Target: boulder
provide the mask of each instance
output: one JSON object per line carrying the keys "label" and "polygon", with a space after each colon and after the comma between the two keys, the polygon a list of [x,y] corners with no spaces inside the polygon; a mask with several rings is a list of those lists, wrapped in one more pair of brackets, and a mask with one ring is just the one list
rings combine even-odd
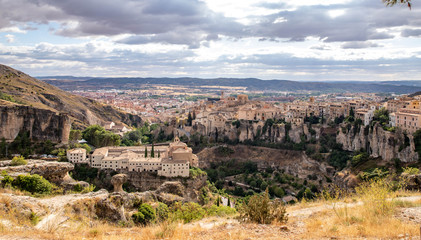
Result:
{"label": "boulder", "polygon": [[78,190],[78,188],[84,189],[85,188],[89,187],[89,183],[88,183],[84,181],[74,181],[70,182],[63,182],[61,185],[66,192],[69,191],[73,191]]}
{"label": "boulder", "polygon": [[127,219],[125,215],[124,202],[123,196],[117,193],[118,194],[111,194],[107,197],[109,198],[101,199],[95,204],[95,213],[97,217],[101,219],[105,219],[112,222],[117,222],[122,221],[126,223]]}
{"label": "boulder", "polygon": [[157,194],[166,193],[176,195],[180,197],[183,197],[185,190],[185,188],[180,182],[176,181],[166,181],[168,182],[164,182],[156,191]]}

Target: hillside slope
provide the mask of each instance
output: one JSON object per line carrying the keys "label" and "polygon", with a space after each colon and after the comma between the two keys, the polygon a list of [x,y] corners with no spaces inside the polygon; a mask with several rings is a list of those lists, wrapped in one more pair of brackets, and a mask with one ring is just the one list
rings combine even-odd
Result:
{"label": "hillside slope", "polygon": [[109,121],[122,122],[129,125],[136,125],[141,123],[141,117],[126,113],[116,109],[110,106],[104,105],[93,100],[79,96],[73,95],[47,83],[36,79],[24,73],[7,66],[0,64],[0,92],[12,96],[16,102],[25,105],[31,106],[35,108],[45,109],[59,113],[64,113],[69,115],[75,127],[88,126],[86,125],[99,124],[105,121]]}

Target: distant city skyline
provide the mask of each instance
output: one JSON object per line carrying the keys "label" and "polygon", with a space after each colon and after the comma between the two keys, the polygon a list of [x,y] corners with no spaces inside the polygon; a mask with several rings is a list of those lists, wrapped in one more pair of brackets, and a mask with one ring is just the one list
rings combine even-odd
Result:
{"label": "distant city skyline", "polygon": [[0,64],[5,64],[34,76],[54,76],[59,75],[109,77],[188,77],[211,78],[225,77],[240,78],[279,79],[302,81],[358,80],[362,81],[421,80],[421,2],[413,2],[411,11],[405,6],[386,7],[381,0],[272,1],[250,0],[237,1],[215,0],[156,0],[152,1],[70,0],[57,1],[49,0],[0,0]]}

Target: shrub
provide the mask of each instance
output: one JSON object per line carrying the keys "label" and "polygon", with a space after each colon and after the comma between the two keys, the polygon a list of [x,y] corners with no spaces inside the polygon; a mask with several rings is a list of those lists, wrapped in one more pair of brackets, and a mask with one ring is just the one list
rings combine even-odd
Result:
{"label": "shrub", "polygon": [[34,212],[31,211],[30,216],[29,218],[31,222],[34,226],[37,225],[40,220],[38,215]]}
{"label": "shrub", "polygon": [[156,209],[156,213],[157,221],[162,222],[168,219],[169,215],[169,211],[170,212],[168,207],[165,203],[161,203],[161,201]]}
{"label": "shrub", "polygon": [[343,151],[333,150],[328,157],[328,163],[336,168],[336,169],[341,170],[346,166],[349,159],[349,157],[347,153]]}
{"label": "shrub", "polygon": [[24,158],[23,156],[15,156],[12,160],[10,165],[13,166],[26,165],[27,163],[27,162]]}
{"label": "shrub", "polygon": [[144,213],[138,212],[137,212],[132,215],[132,219],[134,223],[138,223],[141,224],[145,222],[145,218],[143,214]]}
{"label": "shrub", "polygon": [[403,169],[403,173],[406,173],[410,175],[415,175],[419,174],[420,170],[421,169],[410,167],[404,167]]}
{"label": "shrub", "polygon": [[154,222],[156,218],[156,214],[154,209],[149,204],[145,204],[145,202],[143,205],[142,203],[138,209],[138,212],[132,215],[132,219],[134,223],[145,225]]}
{"label": "shrub", "polygon": [[235,214],[236,212],[235,208],[232,208],[228,206],[219,206],[213,205],[207,209],[207,215],[210,216],[216,216],[221,217]]}
{"label": "shrub", "polygon": [[201,176],[206,176],[207,174],[207,173],[199,168],[195,167],[191,167],[193,168],[189,169],[189,173],[190,177],[194,179]]}
{"label": "shrub", "polygon": [[279,201],[270,201],[269,196],[268,189],[263,194],[255,195],[251,196],[248,203],[243,206],[240,211],[240,218],[245,221],[249,221],[261,224],[269,224],[275,221],[282,223],[287,222],[287,218],[286,209]]}
{"label": "shrub", "polygon": [[354,167],[362,163],[367,161],[369,159],[369,155],[368,154],[364,152],[365,153],[361,153],[354,156],[351,161],[351,165]]}
{"label": "shrub", "polygon": [[21,190],[27,191],[33,194],[35,193],[44,194],[48,194],[52,192],[53,186],[52,184],[41,176],[35,174],[33,175],[20,175],[15,179],[14,180],[13,179],[12,186],[17,188]]}
{"label": "shrub", "polygon": [[73,191],[78,192],[80,192],[84,189],[83,188],[80,184],[76,184],[73,188]]}
{"label": "shrub", "polygon": [[202,219],[206,214],[206,212],[199,204],[192,202],[185,203],[183,204],[179,202],[176,202],[171,208],[171,212],[172,212],[171,216],[172,220],[182,220],[185,222],[183,223],[188,223],[194,220]]}
{"label": "shrub", "polygon": [[1,181],[1,185],[3,188],[6,187],[11,187],[13,180],[13,178],[6,173],[7,174],[1,174],[3,175],[3,179]]}

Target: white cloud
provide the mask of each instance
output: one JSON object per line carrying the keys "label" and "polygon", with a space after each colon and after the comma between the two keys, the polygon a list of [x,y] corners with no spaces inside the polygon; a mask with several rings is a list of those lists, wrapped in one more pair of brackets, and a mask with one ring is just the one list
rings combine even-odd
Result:
{"label": "white cloud", "polygon": [[0,32],[5,32],[16,33],[20,33],[24,34],[28,31],[24,30],[23,30],[18,27],[7,27],[5,28],[0,28]]}
{"label": "white cloud", "polygon": [[6,38],[8,43],[12,43],[15,42],[15,36],[11,34],[6,34],[5,37]]}

